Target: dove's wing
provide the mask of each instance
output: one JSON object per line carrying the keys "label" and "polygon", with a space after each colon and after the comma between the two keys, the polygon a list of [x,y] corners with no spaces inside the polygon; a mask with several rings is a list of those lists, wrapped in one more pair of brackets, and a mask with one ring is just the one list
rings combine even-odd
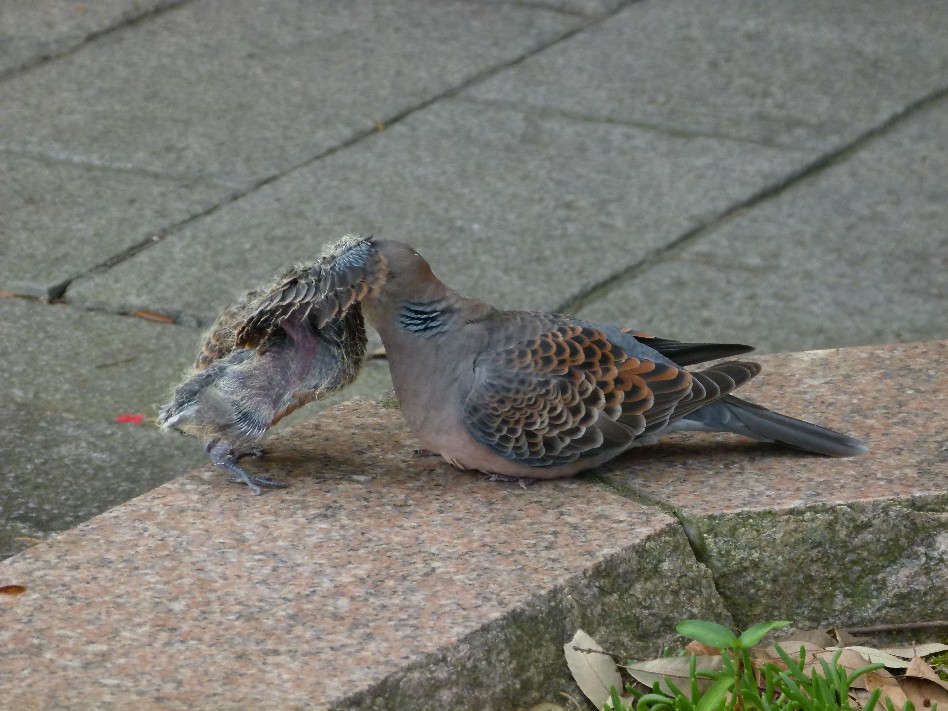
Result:
{"label": "dove's wing", "polygon": [[236,330],[236,345],[240,347],[255,347],[264,342],[286,322],[300,323],[311,318],[316,329],[322,329],[329,324],[345,320],[351,308],[358,306],[367,295],[378,290],[386,278],[385,258],[374,248],[370,239],[362,239],[346,244],[345,248],[324,258],[315,264],[291,270],[266,293],[262,296],[254,309]]}
{"label": "dove's wing", "polygon": [[264,292],[258,288],[248,292],[224,309],[206,335],[201,347],[194,366],[197,370],[202,370],[213,363],[229,355],[237,348],[236,341],[236,330],[246,319],[253,310]]}
{"label": "dove's wing", "polygon": [[741,344],[695,343],[683,342],[665,338],[656,337],[646,333],[626,328],[618,328],[619,332],[633,337],[642,344],[657,351],[678,365],[685,366],[719,359],[732,357],[753,351],[754,347]]}
{"label": "dove's wing", "polygon": [[473,386],[463,406],[463,419],[472,436],[485,447],[510,460],[532,466],[554,466],[605,453],[624,450],[656,417],[667,422],[667,414],[692,392],[692,374],[676,365],[631,357],[595,327],[562,319],[537,336],[485,354],[476,360]]}

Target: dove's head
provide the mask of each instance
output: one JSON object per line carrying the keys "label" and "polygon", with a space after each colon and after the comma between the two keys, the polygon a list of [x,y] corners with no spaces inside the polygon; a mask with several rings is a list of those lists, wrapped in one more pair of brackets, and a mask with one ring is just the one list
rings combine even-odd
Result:
{"label": "dove's head", "polygon": [[443,297],[446,287],[434,274],[428,262],[410,245],[398,241],[381,240],[374,242],[375,249],[384,257],[387,270],[385,282],[379,294],[379,301],[399,305],[406,301],[430,301]]}

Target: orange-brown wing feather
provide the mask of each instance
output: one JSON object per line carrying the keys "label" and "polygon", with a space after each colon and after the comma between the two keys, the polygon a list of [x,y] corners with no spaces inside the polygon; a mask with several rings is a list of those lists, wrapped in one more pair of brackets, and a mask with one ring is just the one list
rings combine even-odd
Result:
{"label": "orange-brown wing feather", "polygon": [[499,349],[480,358],[475,365],[475,381],[464,406],[464,420],[473,437],[485,447],[510,460],[532,466],[556,466],[611,450],[622,452],[658,416],[667,421],[667,413],[691,392],[691,374],[675,365],[631,357],[600,330],[590,325],[563,320],[531,339]]}

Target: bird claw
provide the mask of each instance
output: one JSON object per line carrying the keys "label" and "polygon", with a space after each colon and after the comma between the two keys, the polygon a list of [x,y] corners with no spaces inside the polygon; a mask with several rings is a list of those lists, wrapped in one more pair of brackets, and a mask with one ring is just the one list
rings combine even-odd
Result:
{"label": "bird claw", "polygon": [[212,440],[205,443],[205,449],[214,465],[232,474],[227,481],[233,483],[244,483],[253,491],[254,495],[260,495],[262,491],[261,487],[282,488],[288,486],[282,482],[278,482],[266,477],[251,474],[235,463],[236,459],[242,456],[252,456],[259,457],[265,455],[265,449],[259,445],[252,445],[242,448],[232,448],[225,442],[218,440]]}
{"label": "bird claw", "polygon": [[248,447],[234,450],[231,457],[235,460],[245,456],[251,456],[255,458],[261,458],[267,454],[267,450],[261,445],[256,444]]}
{"label": "bird claw", "polygon": [[230,483],[244,483],[248,485],[255,495],[261,495],[262,491],[261,487],[278,488],[285,488],[289,485],[285,483],[276,481],[267,477],[252,475],[241,469],[241,475],[235,472],[226,480]]}
{"label": "bird claw", "polygon": [[488,481],[497,482],[511,482],[518,483],[520,487],[526,489],[530,486],[536,483],[539,479],[535,477],[528,477],[524,476],[520,477],[496,473],[488,474]]}
{"label": "bird claw", "polygon": [[438,456],[438,453],[428,449],[424,448],[420,448],[412,450],[412,456],[420,458],[425,457],[429,457]]}

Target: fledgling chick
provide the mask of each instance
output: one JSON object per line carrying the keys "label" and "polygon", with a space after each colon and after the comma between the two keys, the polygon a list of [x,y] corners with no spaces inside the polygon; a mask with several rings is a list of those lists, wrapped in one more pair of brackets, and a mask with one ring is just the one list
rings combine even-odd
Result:
{"label": "fledgling chick", "polygon": [[407,423],[425,447],[460,468],[478,470],[501,478],[544,479],[563,477],[600,465],[635,445],[669,432],[686,430],[731,432],[828,456],[852,456],[868,451],[857,439],[750,404],[730,394],[760,372],[758,363],[726,360],[696,372],[684,366],[748,353],[752,347],[735,344],[695,344],[654,337],[626,329],[548,313],[499,310],[484,302],[463,297],[438,279],[426,261],[410,246],[396,241],[370,240],[369,244],[384,258],[375,264],[385,267],[384,283],[370,290],[362,301],[366,317],[378,330],[385,346],[396,394]]}
{"label": "fledgling chick", "polygon": [[229,481],[245,483],[258,495],[263,487],[285,486],[266,477],[252,475],[235,463],[243,455],[261,456],[265,451],[257,443],[272,425],[301,406],[343,388],[354,380],[362,365],[367,342],[360,302],[379,284],[385,272],[377,263],[382,258],[362,239],[347,236],[330,247],[320,262],[287,270],[270,287],[250,291],[221,314],[206,337],[193,372],[174,392],[172,402],[162,408],[157,421],[163,429],[173,429],[200,439],[213,464],[231,473]]}

